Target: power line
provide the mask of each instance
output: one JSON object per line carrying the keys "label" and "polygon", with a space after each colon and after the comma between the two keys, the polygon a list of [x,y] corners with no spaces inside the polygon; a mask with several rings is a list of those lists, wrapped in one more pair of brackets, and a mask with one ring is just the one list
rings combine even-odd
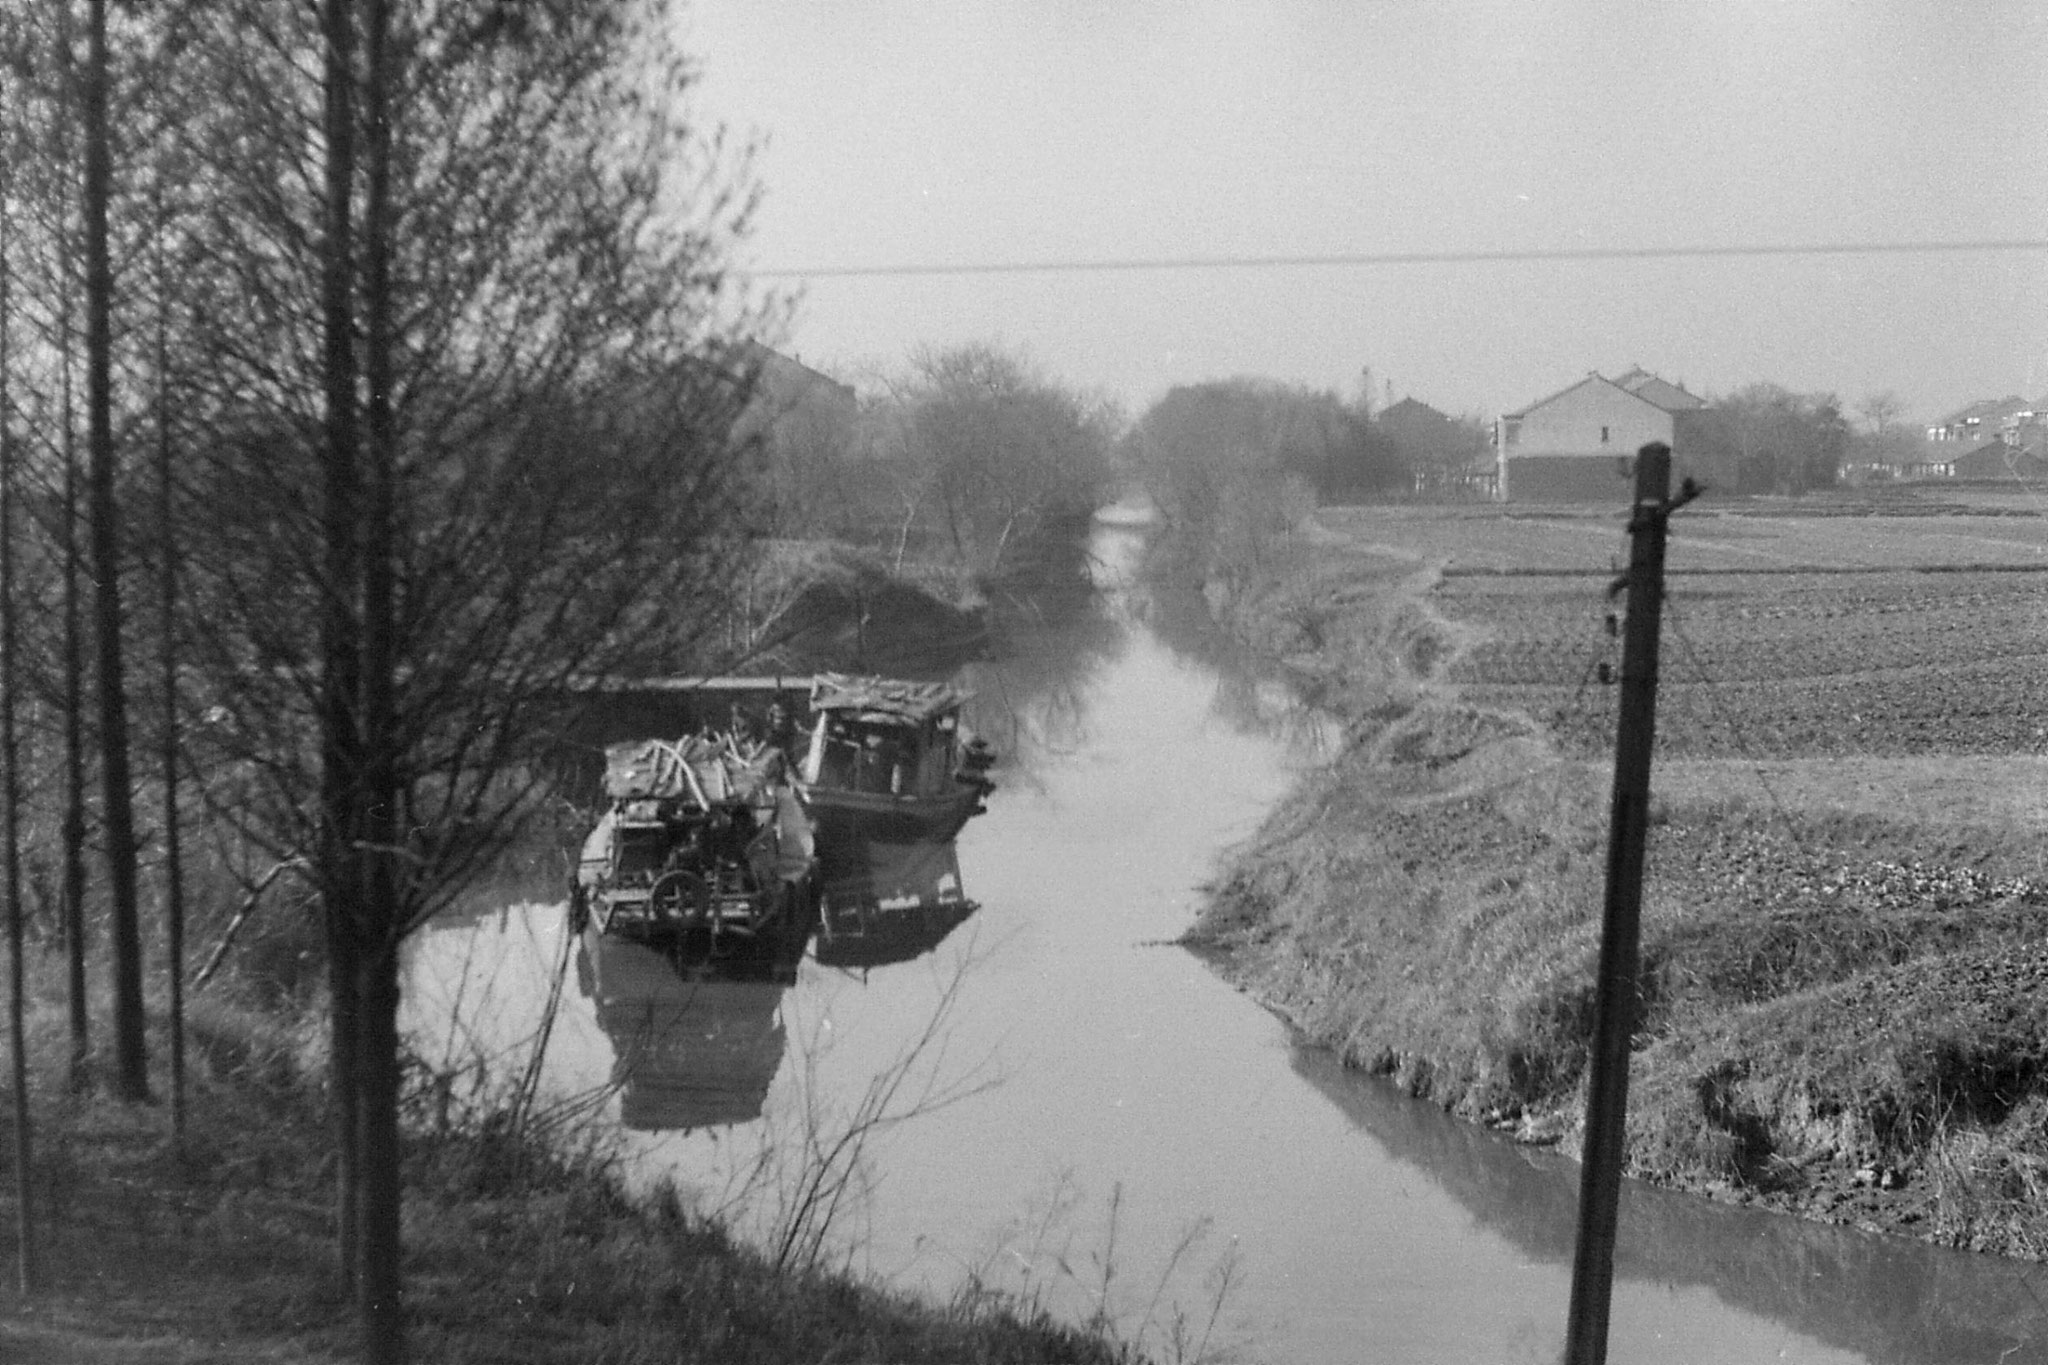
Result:
{"label": "power line", "polygon": [[2007,253],[2048,251],[2048,239],[2021,238],[1962,241],[1923,241],[1569,248],[1517,250],[1437,251],[1160,258],[1142,257],[970,263],[913,263],[765,268],[751,272],[756,278],[829,278],[1024,275],[1032,274],[1287,269],[1326,267],[1389,267],[1460,264],[1578,262],[1773,257]]}

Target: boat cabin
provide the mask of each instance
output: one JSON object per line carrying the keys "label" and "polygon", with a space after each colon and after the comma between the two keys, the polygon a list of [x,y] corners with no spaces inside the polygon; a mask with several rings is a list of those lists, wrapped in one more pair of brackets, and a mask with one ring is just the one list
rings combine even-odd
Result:
{"label": "boat cabin", "polygon": [[959,710],[966,696],[944,684],[824,674],[816,682],[811,702],[813,721],[808,747],[800,769],[800,780],[815,788],[882,796],[943,796],[952,792],[961,757]]}

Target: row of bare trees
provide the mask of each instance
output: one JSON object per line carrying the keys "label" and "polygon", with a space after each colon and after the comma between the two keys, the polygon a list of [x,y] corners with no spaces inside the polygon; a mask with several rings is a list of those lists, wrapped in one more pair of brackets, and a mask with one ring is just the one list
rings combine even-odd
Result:
{"label": "row of bare trees", "polygon": [[918,352],[899,373],[880,376],[864,400],[823,385],[792,395],[772,427],[767,458],[781,534],[796,539],[831,538],[882,552],[898,574],[912,564],[941,567],[957,586],[985,585],[1029,573],[1045,540],[1070,537],[1110,490],[1121,418],[1114,406],[1047,377],[1026,357],[991,343],[968,343]]}
{"label": "row of bare trees", "polygon": [[[341,1275],[358,1296],[368,1360],[403,1358],[399,1220],[399,946],[509,839],[539,791],[538,753],[582,676],[689,653],[744,553],[741,413],[752,381],[740,339],[766,320],[727,271],[753,202],[745,160],[689,118],[689,73],[661,0],[174,0],[144,7],[58,0],[0,14],[0,752],[10,933],[24,1276],[30,1273],[28,1077],[21,1024],[22,917],[14,791],[45,754],[66,777],[31,794],[61,844],[75,1051],[85,1054],[86,816],[95,814],[112,967],[114,1093],[138,1102],[150,1095],[135,794],[150,777],[164,799],[160,846],[175,1116],[183,1105],[181,824],[308,866],[326,930]],[[18,766],[12,729],[25,698],[38,707]]]}
{"label": "row of bare trees", "polygon": [[1171,557],[1193,578],[1235,590],[1260,572],[1270,546],[1322,502],[1407,489],[1411,476],[1393,436],[1375,429],[1366,412],[1333,394],[1259,379],[1232,379],[1174,387],[1153,404],[1137,422],[1126,443],[1126,460],[1158,509],[1168,534],[1158,552]]}
{"label": "row of bare trees", "polygon": [[1263,546],[1319,503],[1406,492],[1414,478],[1400,432],[1378,428],[1364,409],[1330,393],[1256,379],[1231,379],[1177,387],[1162,396],[1133,425],[1112,405],[1047,378],[1028,359],[994,344],[974,343],[920,352],[900,373],[882,376],[860,403],[838,386],[815,385],[792,394],[773,425],[767,454],[783,535],[801,539],[832,538],[877,549],[899,573],[909,564],[938,565],[983,587],[1029,573],[1048,541],[1069,540],[1090,513],[1121,486],[1137,483],[1149,492],[1204,579],[1254,572]]}
{"label": "row of bare trees", "polygon": [[1838,399],[1830,393],[1798,393],[1772,383],[1758,381],[1713,399],[1705,408],[1684,414],[1676,444],[1688,466],[1716,491],[1737,493],[1798,494],[1835,485],[1852,449],[1854,433]]}

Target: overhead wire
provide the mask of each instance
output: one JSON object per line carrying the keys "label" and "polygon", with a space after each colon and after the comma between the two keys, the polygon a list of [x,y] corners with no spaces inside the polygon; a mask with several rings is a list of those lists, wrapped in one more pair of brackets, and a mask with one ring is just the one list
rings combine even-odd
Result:
{"label": "overhead wire", "polygon": [[1201,271],[1623,261],[2011,253],[2048,251],[2048,237],[1949,241],[1911,240],[1880,242],[1693,244],[1658,246],[1495,249],[1153,257],[1058,258],[1040,261],[920,262],[761,267],[750,272],[755,278],[822,279]]}
{"label": "overhead wire", "polygon": [[1738,754],[1751,765],[1753,773],[1767,798],[1803,856],[1817,865],[1820,861],[1814,848],[1809,845],[1806,834],[1770,780],[1761,757],[1753,748],[1745,731],[1731,709],[1723,703],[1717,680],[1710,675],[1680,621],[1675,596],[1667,592],[1664,600],[1665,622],[1703,688],[1709,705],[1734,742]]}

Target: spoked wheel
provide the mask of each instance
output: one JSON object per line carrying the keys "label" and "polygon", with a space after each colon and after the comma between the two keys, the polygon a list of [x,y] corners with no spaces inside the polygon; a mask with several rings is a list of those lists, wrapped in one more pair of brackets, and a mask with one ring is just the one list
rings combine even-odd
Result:
{"label": "spoked wheel", "polygon": [[711,888],[703,877],[688,869],[677,869],[664,873],[650,888],[648,902],[650,915],[658,922],[677,929],[709,924],[711,920]]}

